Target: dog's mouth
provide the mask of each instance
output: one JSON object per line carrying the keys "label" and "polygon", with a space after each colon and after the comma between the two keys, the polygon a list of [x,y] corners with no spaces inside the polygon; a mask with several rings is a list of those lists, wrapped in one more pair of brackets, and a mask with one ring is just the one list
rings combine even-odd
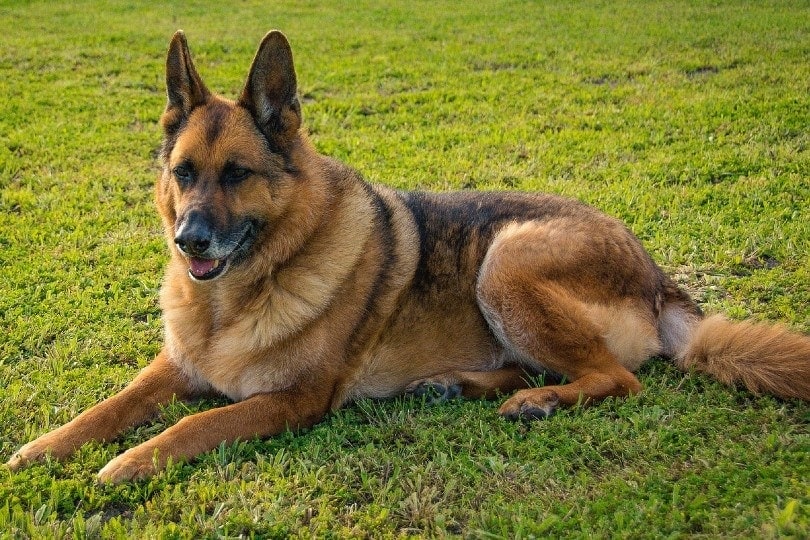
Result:
{"label": "dog's mouth", "polygon": [[183,253],[188,263],[188,272],[191,279],[197,281],[209,281],[222,276],[229,270],[233,263],[240,261],[245,255],[253,241],[254,237],[255,226],[251,223],[247,223],[239,236],[239,240],[232,244],[232,248],[228,254],[220,258],[209,258],[197,257],[187,253]]}
{"label": "dog's mouth", "polygon": [[189,268],[189,274],[191,278],[200,281],[210,280],[220,276],[225,273],[229,265],[230,259],[212,259],[188,258]]}

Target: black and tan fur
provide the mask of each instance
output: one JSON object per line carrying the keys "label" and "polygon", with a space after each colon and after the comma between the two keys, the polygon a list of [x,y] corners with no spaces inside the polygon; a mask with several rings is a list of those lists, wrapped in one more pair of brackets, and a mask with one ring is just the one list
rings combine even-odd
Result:
{"label": "black and tan fur", "polygon": [[[49,454],[62,459],[89,440],[111,440],[128,427],[146,421],[167,401],[219,393],[234,403],[189,416],[157,436],[113,459],[98,475],[105,481],[123,481],[153,474],[171,460],[191,458],[224,442],[266,436],[316,423],[331,410],[359,397],[382,398],[426,389],[472,397],[493,397],[496,392],[512,393],[499,410],[506,417],[545,417],[558,406],[639,392],[641,387],[633,372],[654,354],[671,357],[680,367],[706,372],[725,382],[787,398],[810,399],[810,338],[775,327],[731,322],[716,316],[705,319],[696,304],[655,265],[634,236],[619,222],[578,202],[550,195],[515,193],[432,194],[399,192],[364,182],[353,169],[317,153],[303,132],[290,46],[280,32],[270,32],[261,43],[242,94],[235,103],[209,93],[193,66],[184,35],[179,31],[171,42],[167,62],[168,104],[161,121],[164,130],[163,171],[156,185],[156,203],[164,223],[171,258],[160,295],[166,340],[161,353],[128,387],[62,427],[22,447],[8,462],[13,470]],[[527,386],[526,372],[546,372],[566,382],[532,389]]]}

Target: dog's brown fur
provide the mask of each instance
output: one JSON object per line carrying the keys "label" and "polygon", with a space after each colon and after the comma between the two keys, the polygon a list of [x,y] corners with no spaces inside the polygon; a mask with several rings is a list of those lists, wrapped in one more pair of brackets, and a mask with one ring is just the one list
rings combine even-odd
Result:
{"label": "dog's brown fur", "polygon": [[[633,373],[650,355],[670,356],[682,368],[704,371],[725,382],[787,398],[810,399],[810,338],[783,329],[703,317],[697,305],[654,264],[635,237],[621,223],[577,202],[549,195],[508,193],[454,194],[405,193],[367,184],[351,169],[317,153],[303,132],[291,51],[282,33],[270,32],[261,44],[241,97],[236,103],[210,94],[195,70],[182,32],[171,41],[167,62],[168,105],[161,121],[164,129],[163,172],[156,185],[156,203],[163,220],[171,256],[160,298],[165,324],[165,347],[125,390],[22,448],[8,462],[13,470],[45,456],[65,457],[88,440],[111,440],[126,428],[147,420],[164,402],[215,393],[227,396],[235,403],[187,417],[157,436],[112,460],[99,474],[103,480],[120,481],[151,475],[170,459],[191,458],[226,441],[267,436],[317,423],[327,412],[361,396],[381,398],[408,392],[483,397],[518,390],[499,409],[506,417],[545,417],[557,406],[640,392],[641,386]],[[565,383],[529,389],[525,370],[565,379]]]}

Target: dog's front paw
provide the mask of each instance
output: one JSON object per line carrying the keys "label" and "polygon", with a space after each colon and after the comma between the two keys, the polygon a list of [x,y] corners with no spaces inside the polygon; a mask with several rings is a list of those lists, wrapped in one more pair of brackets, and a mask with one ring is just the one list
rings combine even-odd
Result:
{"label": "dog's front paw", "polygon": [[12,472],[17,471],[23,468],[32,462],[42,458],[32,457],[25,451],[25,447],[23,447],[12,455],[10,459],[4,465],[12,471]]}
{"label": "dog's front paw", "polygon": [[534,388],[519,391],[503,403],[498,412],[503,416],[510,419],[518,419],[529,420],[544,419],[552,415],[559,405],[559,397],[555,391],[547,388]]}
{"label": "dog's front paw", "polygon": [[23,446],[9,458],[5,465],[12,471],[16,471],[36,462],[43,461],[50,450],[48,443],[37,439]]}
{"label": "dog's front paw", "polygon": [[99,482],[117,484],[129,481],[147,478],[153,475],[157,472],[157,462],[151,453],[145,452],[136,447],[127,451],[114,459],[101,469],[97,475]]}

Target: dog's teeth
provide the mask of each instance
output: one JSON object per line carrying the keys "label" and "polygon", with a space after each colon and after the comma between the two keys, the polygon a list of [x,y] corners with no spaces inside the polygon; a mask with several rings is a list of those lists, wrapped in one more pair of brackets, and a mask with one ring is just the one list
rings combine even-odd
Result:
{"label": "dog's teeth", "polygon": [[219,266],[220,262],[220,260],[214,260],[212,268],[212,270],[217,268]]}

